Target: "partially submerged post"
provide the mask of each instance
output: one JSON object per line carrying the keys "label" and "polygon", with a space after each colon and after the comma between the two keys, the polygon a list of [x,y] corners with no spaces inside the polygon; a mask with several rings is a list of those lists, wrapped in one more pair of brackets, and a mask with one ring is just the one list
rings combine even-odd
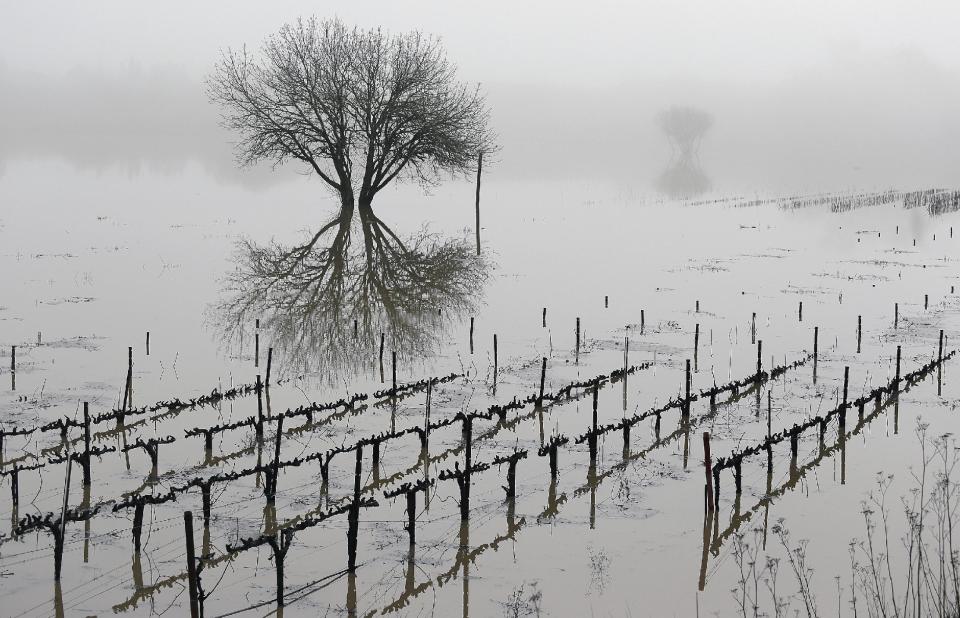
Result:
{"label": "partially submerged post", "polygon": [[702,435],[703,436],[704,456],[704,466],[706,483],[707,505],[706,505],[708,512],[714,512],[714,502],[712,478],[712,464],[710,446],[710,433],[705,431]]}
{"label": "partially submerged post", "polygon": [[186,542],[187,566],[190,610],[192,618],[199,618],[198,590],[193,528],[192,511],[184,511],[184,518],[185,534]]}
{"label": "partially submerged post", "polygon": [[268,346],[267,367],[265,387],[269,388],[271,383],[272,360],[273,356],[273,348]]}
{"label": "partially submerged post", "polygon": [[496,334],[494,334],[493,339],[493,384],[495,390],[497,385],[498,367],[498,339]]}
{"label": "partially submerged post", "polygon": [[861,353],[862,328],[862,315],[858,315],[857,328],[857,354]]}
{"label": "partially submerged post", "polygon": [[759,382],[762,376],[762,340],[757,340],[757,357],[756,380]]}
{"label": "partially submerged post", "polygon": [[578,363],[580,346],[581,326],[580,321],[580,317],[576,317],[575,342],[575,362]]}
{"label": "partially submerged post", "polygon": [[475,207],[476,221],[475,225],[476,231],[476,252],[478,256],[481,254],[480,229],[480,194],[482,167],[483,153],[482,151],[478,153],[478,158],[476,182]]}
{"label": "partially submerged post", "polygon": [[356,450],[355,472],[353,500],[348,512],[348,529],[347,533],[348,541],[348,572],[355,572],[356,568],[356,560],[358,536],[361,484],[362,445],[357,445]]}
{"label": "partially submerged post", "polygon": [[547,361],[546,357],[542,357],[541,362],[541,370],[540,383],[539,394],[537,400],[537,407],[542,409],[543,403],[545,381],[546,367]]}

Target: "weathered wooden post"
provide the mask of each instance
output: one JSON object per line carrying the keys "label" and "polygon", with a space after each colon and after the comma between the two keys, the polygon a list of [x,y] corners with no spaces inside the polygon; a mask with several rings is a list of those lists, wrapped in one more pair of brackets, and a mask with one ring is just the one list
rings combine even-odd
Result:
{"label": "weathered wooden post", "polygon": [[546,320],[547,308],[543,306],[542,313],[542,327],[546,328]]}
{"label": "weathered wooden post", "polygon": [[591,431],[588,442],[590,455],[591,464],[594,464],[597,456],[597,439],[598,417],[598,401],[599,383],[595,382],[594,384],[592,396],[592,420]]}
{"label": "weathered wooden post", "polygon": [[690,398],[691,384],[691,364],[689,359],[686,359],[685,368],[685,395],[683,408],[683,416],[685,420],[689,418],[691,406]]}
{"label": "weathered wooden post", "polygon": [[272,363],[273,353],[273,347],[268,347],[267,364],[266,379],[265,386],[269,389],[271,382]]}
{"label": "weathered wooden post", "polygon": [[396,396],[397,383],[396,372],[396,352],[395,350],[391,352],[392,375],[392,387],[393,395]]}
{"label": "weathered wooden post", "polygon": [[263,427],[264,419],[263,414],[262,391],[261,375],[257,373],[255,386],[257,394],[258,404],[258,412],[257,421],[255,429],[256,435],[260,439],[263,435]]}
{"label": "weathered wooden post", "polygon": [[259,366],[259,333],[260,323],[259,319],[256,320],[255,341],[255,367],[258,368]]}
{"label": "weathered wooden post", "polygon": [[899,314],[898,307],[898,303],[895,303],[894,327],[895,331],[898,327],[898,320]]}
{"label": "weathered wooden post", "polygon": [[542,409],[543,403],[545,381],[546,367],[547,361],[546,357],[542,357],[541,364],[541,370],[540,383],[539,394],[537,400],[537,407]]}
{"label": "weathered wooden post", "polygon": [[192,618],[199,618],[199,612],[197,578],[192,511],[184,511],[184,516],[185,536],[186,542],[187,566],[190,610]]}
{"label": "weathered wooden post", "polygon": [[761,380],[762,372],[762,340],[757,340],[757,360],[756,379],[758,382]]}
{"label": "weathered wooden post", "polygon": [[473,354],[474,352],[474,334],[475,318],[471,316],[470,320],[469,339],[470,353]]}
{"label": "weathered wooden post", "polygon": [[848,406],[848,396],[849,374],[849,366],[845,366],[844,371],[843,396],[839,414],[839,423],[842,428],[845,424],[846,411]]}
{"label": "weathered wooden post", "polygon": [[929,299],[928,294],[925,294],[924,297],[924,309],[926,310],[928,309],[928,305]]}
{"label": "weathered wooden post", "polygon": [[857,354],[861,353],[862,328],[862,315],[858,315],[857,328]]}
{"label": "weathered wooden post", "polygon": [[476,183],[475,208],[476,214],[476,250],[478,257],[481,253],[480,230],[480,193],[481,185],[482,163],[483,154],[482,151],[478,153],[478,161]]}
{"label": "weathered wooden post", "polygon": [[640,322],[641,330],[641,334],[644,334],[645,322],[645,310],[641,308],[641,324]]}
{"label": "weathered wooden post", "polygon": [[699,336],[700,332],[699,323],[695,324],[694,349],[694,371],[698,371],[698,358]]}
{"label": "weathered wooden post", "polygon": [[897,385],[897,388],[899,388],[899,385],[901,373],[900,369],[901,367],[901,346],[899,345],[897,346],[896,361],[896,366],[895,381]]}
{"label": "weathered wooden post", "polygon": [[803,315],[803,301],[801,300],[799,302],[798,317],[798,321],[802,323]]}
{"label": "weathered wooden post", "polygon": [[416,490],[408,490],[406,493],[406,507],[408,519],[407,527],[409,539],[409,545],[414,546],[416,542],[415,537],[416,507]]}
{"label": "weathered wooden post", "polygon": [[751,342],[752,344],[756,342],[756,312],[753,311],[751,321]]}
{"label": "weathered wooden post", "polygon": [[577,317],[576,320],[575,348],[575,362],[578,363],[580,346],[581,326],[580,321],[580,317]]}
{"label": "weathered wooden post", "polygon": [[357,552],[359,519],[361,484],[362,445],[357,445],[356,450],[355,472],[353,501],[348,512],[348,572],[355,572]]}
{"label": "weathered wooden post", "polygon": [[382,330],[380,336],[379,357],[380,382],[384,383],[384,364],[383,366],[384,347],[385,335],[383,331]]}
{"label": "weathered wooden post", "polygon": [[91,475],[91,434],[90,425],[89,406],[88,402],[83,402],[84,424],[84,448],[83,463],[82,467],[83,471],[83,485],[90,488],[92,482]]}
{"label": "weathered wooden post", "polygon": [[461,484],[461,499],[460,503],[461,521],[465,521],[469,519],[470,501],[470,493],[472,478],[472,417],[468,414],[464,414],[462,427],[464,447],[465,465]]}
{"label": "weathered wooden post", "polygon": [[150,356],[150,333],[148,330],[146,333],[146,337],[145,348],[146,356]]}
{"label": "weathered wooden post", "polygon": [[496,334],[494,334],[493,339],[493,359],[494,363],[493,372],[493,382],[494,388],[495,390],[497,385],[498,369],[498,339]]}
{"label": "weathered wooden post", "polygon": [[708,512],[713,512],[714,510],[712,475],[712,464],[710,446],[710,433],[705,431],[702,435],[703,436],[704,456],[704,466],[706,483],[707,505]]}
{"label": "weathered wooden post", "polygon": [[939,336],[938,359],[938,364],[942,364],[943,359],[944,337],[944,331],[942,328],[939,332]]}

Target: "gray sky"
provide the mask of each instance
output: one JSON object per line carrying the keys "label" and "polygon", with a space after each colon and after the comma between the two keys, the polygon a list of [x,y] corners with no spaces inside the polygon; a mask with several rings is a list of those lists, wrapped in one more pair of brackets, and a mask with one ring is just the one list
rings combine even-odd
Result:
{"label": "gray sky", "polygon": [[[190,156],[217,151],[224,135],[201,130],[217,118],[203,100],[200,82],[223,46],[255,45],[284,23],[302,15],[337,16],[349,23],[400,30],[418,29],[441,36],[465,80],[482,82],[488,94],[503,147],[500,160],[504,175],[522,178],[581,173],[641,184],[656,176],[670,159],[669,146],[652,121],[657,111],[673,103],[694,105],[713,113],[716,122],[701,147],[702,166],[723,188],[947,183],[960,158],[953,145],[960,136],[960,39],[952,31],[960,20],[960,2],[688,2],[455,2],[395,0],[391,2],[77,2],[6,3],[0,11],[0,108],[7,146],[0,146],[0,157],[15,155],[19,144],[43,151],[32,138],[16,134],[70,124],[72,131],[114,132],[119,141],[136,131],[159,131],[170,138],[171,158],[180,147]],[[60,149],[62,140],[48,135],[49,151]],[[39,106],[38,96],[54,100]],[[73,150],[86,150],[83,140]]]}

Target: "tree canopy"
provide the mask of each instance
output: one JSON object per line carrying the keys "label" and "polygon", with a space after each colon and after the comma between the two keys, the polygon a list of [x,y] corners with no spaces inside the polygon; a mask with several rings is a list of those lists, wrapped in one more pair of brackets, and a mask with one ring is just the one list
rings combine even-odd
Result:
{"label": "tree canopy", "polygon": [[432,185],[444,176],[474,171],[478,154],[496,149],[489,127],[489,112],[479,87],[461,83],[439,40],[421,33],[391,34],[380,29],[363,30],[346,26],[341,21],[309,19],[286,25],[266,39],[257,55],[244,49],[224,51],[207,83],[210,98],[221,105],[225,126],[241,135],[237,147],[238,160],[245,165],[267,160],[275,165],[291,160],[305,164],[340,196],[343,207],[369,207],[375,195],[391,182],[400,178]]}

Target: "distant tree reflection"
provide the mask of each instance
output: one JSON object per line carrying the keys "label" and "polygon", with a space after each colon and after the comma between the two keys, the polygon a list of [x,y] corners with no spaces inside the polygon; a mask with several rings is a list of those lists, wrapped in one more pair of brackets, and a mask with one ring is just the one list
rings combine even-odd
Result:
{"label": "distant tree reflection", "polygon": [[422,359],[435,353],[449,326],[477,308],[491,267],[466,239],[447,239],[424,230],[403,240],[369,209],[344,209],[303,244],[291,247],[273,243],[261,245],[245,240],[238,246],[238,269],[227,275],[224,296],[213,312],[227,344],[237,345],[257,318],[266,336],[265,344],[273,346],[288,370],[319,371],[332,379],[371,370],[377,363],[382,332],[388,361],[391,350],[408,359]]}

